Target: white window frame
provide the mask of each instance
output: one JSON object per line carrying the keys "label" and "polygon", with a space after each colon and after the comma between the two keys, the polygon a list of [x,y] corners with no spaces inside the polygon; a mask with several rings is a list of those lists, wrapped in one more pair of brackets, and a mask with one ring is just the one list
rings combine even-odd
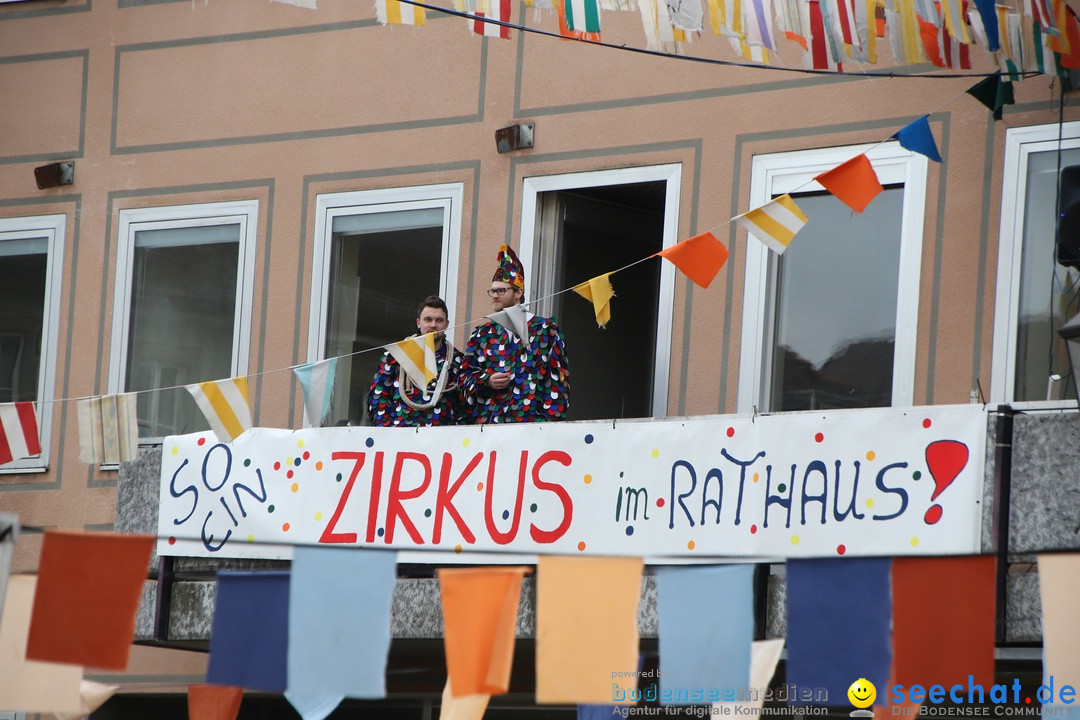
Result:
{"label": "white window frame", "polygon": [[323,194],[317,196],[314,228],[309,332],[307,354],[309,363],[325,359],[326,326],[329,309],[326,296],[329,280],[334,219],[339,216],[404,211],[417,209],[442,208],[444,215],[442,241],[439,295],[447,304],[448,314],[452,322],[457,322],[455,315],[464,192],[464,183],[440,184]]}
{"label": "white window frame", "polygon": [[[128,350],[135,234],[140,231],[200,227],[234,224],[240,225],[237,272],[237,290],[232,347],[231,376],[246,375],[249,361],[253,300],[255,259],[259,205],[259,200],[238,201],[145,208],[121,209],[119,213],[116,278],[114,295],[108,392],[112,394],[126,392],[125,383]],[[140,438],[140,442],[155,442],[157,438]],[[195,381],[217,380],[222,378],[199,378]]]}
{"label": "white window frame", "polygon": [[[542,268],[536,260],[540,249],[537,234],[539,219],[538,195],[548,192],[602,186],[609,186],[661,181],[666,183],[665,207],[662,248],[668,248],[678,242],[682,163],[531,177],[525,178],[523,182],[519,256],[530,264],[526,271],[529,277],[528,286],[538,287],[542,274],[551,270]],[[652,417],[667,417],[674,296],[675,273],[671,263],[661,263],[652,396]],[[539,312],[545,312],[544,308],[538,307]]]}
{"label": "white window frame", "polygon": [[1060,132],[1062,150],[1080,148],[1080,122],[1069,122],[1062,125],[1052,124],[1006,129],[999,239],[990,396],[990,402],[1010,404],[1020,408],[1037,409],[1075,408],[1076,400],[1028,401],[1014,403],[1017,334],[1029,155],[1038,152],[1057,151]]}
{"label": "white window frame", "polygon": [[[874,145],[862,145],[757,155],[752,160],[749,208],[758,208],[780,194],[824,191],[814,177],[864,152],[870,160],[882,185],[904,183],[893,376],[892,407],[904,407],[913,405],[915,374],[918,314],[928,160],[925,156],[905,150],[896,141]],[[740,414],[766,410],[770,389],[772,353],[770,345],[775,334],[775,297],[777,266],[775,255],[756,239],[748,238],[745,278],[737,410]]]}
{"label": "white window frame", "polygon": [[0,219],[0,241],[45,238],[47,243],[47,265],[42,327],[42,343],[39,366],[36,407],[41,454],[34,457],[15,460],[0,467],[0,474],[35,472],[44,472],[49,466],[53,410],[56,404],[54,400],[60,319],[60,307],[66,239],[66,216],[62,214]]}

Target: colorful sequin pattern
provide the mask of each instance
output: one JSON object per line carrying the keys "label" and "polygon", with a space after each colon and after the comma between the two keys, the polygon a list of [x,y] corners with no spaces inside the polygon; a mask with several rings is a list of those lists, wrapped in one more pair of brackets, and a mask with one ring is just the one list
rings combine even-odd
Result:
{"label": "colorful sequin pattern", "polygon": [[[371,424],[378,427],[406,426],[410,427],[423,426],[451,425],[459,422],[463,409],[457,388],[463,357],[462,352],[455,349],[444,392],[436,405],[426,410],[415,409],[406,404],[400,396],[400,366],[388,353],[384,354],[374,377],[368,398],[368,404]],[[424,404],[429,400],[437,382],[437,377],[429,383],[427,392],[423,394],[416,388],[411,388],[407,396],[415,404]],[[446,343],[436,350],[437,367],[441,373],[446,361]]]}
{"label": "colorful sequin pattern", "polygon": [[[547,318],[532,316],[529,320],[529,342],[523,342],[497,324],[490,322],[477,328],[470,338],[465,350],[460,386],[472,422],[481,423],[516,422],[535,422],[565,419],[569,404],[569,368],[563,335],[555,323]],[[495,372],[510,372],[513,377],[510,385],[502,391],[493,391],[484,384],[488,376]]]}

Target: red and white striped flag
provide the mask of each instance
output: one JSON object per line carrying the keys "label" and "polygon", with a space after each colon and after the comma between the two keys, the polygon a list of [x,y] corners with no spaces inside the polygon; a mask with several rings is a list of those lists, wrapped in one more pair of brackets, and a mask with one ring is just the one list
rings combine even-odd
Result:
{"label": "red and white striped flag", "polygon": [[33,402],[0,403],[0,465],[24,458],[40,454],[41,450],[35,406]]}
{"label": "red and white striped flag", "polygon": [[506,39],[510,39],[510,28],[495,22],[490,22],[487,18],[506,23],[511,22],[511,13],[512,9],[511,0],[473,0],[464,4],[466,11],[476,18],[468,20],[472,31],[476,35]]}

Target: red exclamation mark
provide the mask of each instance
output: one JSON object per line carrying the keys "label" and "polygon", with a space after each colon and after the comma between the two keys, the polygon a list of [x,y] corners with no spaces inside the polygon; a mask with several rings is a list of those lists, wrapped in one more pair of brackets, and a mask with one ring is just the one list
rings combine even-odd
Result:
{"label": "red exclamation mark", "polygon": [[[969,452],[967,446],[962,442],[951,440],[943,440],[931,443],[926,447],[925,456],[928,470],[935,482],[935,489],[931,497],[931,501],[936,500],[942,493],[951,484],[966,465],[969,458]],[[934,504],[925,512],[924,521],[928,524],[935,524],[941,519],[943,510],[940,505]]]}

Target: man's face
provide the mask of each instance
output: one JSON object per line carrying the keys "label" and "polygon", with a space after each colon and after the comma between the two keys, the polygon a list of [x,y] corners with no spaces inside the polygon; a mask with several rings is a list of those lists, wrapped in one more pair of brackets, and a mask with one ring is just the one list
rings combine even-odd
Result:
{"label": "man's face", "polygon": [[416,321],[417,327],[420,334],[426,334],[432,332],[437,332],[436,339],[441,340],[445,331],[448,326],[448,319],[446,314],[442,309],[431,307],[424,307]]}
{"label": "man's face", "polygon": [[505,282],[493,281],[488,292],[495,310],[499,310],[516,305],[520,302],[523,295],[523,291]]}

